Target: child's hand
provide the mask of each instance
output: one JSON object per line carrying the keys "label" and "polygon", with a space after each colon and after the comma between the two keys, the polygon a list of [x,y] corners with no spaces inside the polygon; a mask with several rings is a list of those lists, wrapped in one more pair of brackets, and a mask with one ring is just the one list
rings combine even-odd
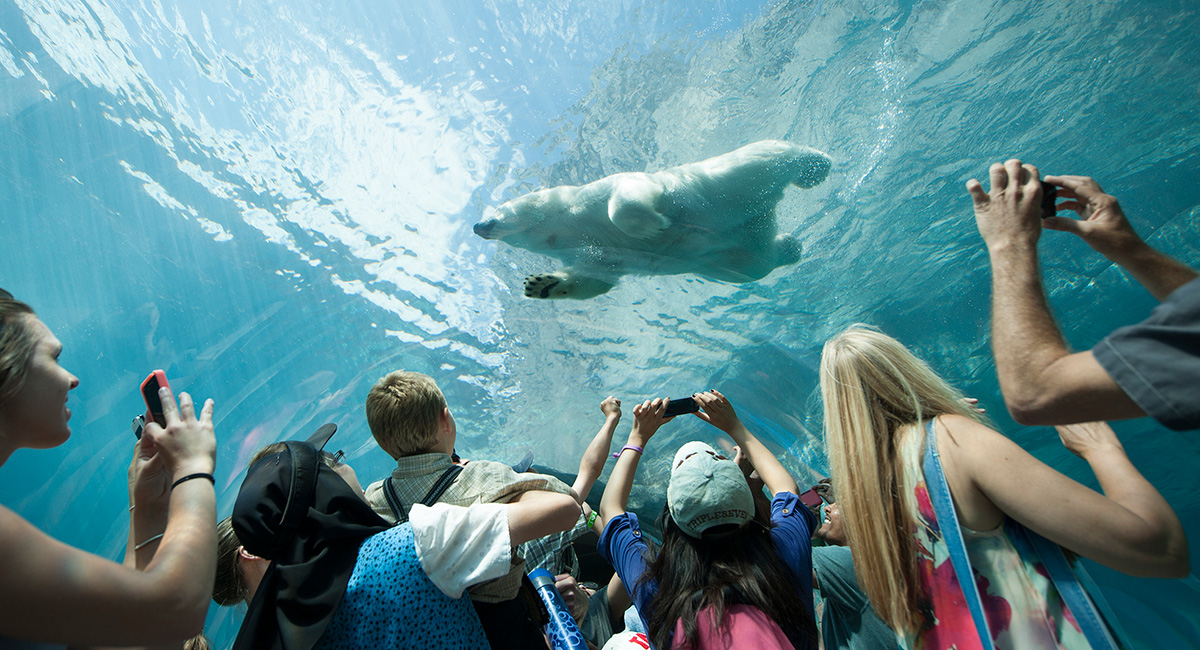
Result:
{"label": "child's hand", "polygon": [[638,440],[634,443],[640,446],[644,446],[661,426],[674,417],[664,417],[666,406],[668,401],[661,398],[654,398],[635,406],[633,411],[635,419],[630,437],[632,442],[636,436]]}
{"label": "child's hand", "polygon": [[609,396],[601,402],[600,409],[606,417],[615,417],[618,419],[622,416],[621,405],[621,401],[613,396]]}
{"label": "child's hand", "polygon": [[735,427],[739,425],[740,421],[737,417],[734,409],[726,397],[715,389],[710,391],[694,394],[693,398],[700,406],[702,410],[696,413],[697,417],[728,433]]}

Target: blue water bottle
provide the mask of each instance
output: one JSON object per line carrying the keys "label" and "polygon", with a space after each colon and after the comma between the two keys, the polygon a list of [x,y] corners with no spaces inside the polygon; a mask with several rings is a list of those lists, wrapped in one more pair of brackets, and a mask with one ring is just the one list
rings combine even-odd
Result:
{"label": "blue water bottle", "polygon": [[529,573],[529,577],[546,607],[551,621],[544,627],[553,650],[586,650],[587,646],[585,640],[561,595],[555,587],[555,577],[546,569],[536,569]]}

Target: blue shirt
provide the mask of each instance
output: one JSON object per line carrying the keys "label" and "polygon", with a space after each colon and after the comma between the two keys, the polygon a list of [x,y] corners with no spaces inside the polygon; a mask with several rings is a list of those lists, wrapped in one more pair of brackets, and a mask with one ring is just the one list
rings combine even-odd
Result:
{"label": "blue shirt", "polygon": [[[791,571],[798,591],[811,617],[813,615],[811,536],[816,524],[816,516],[800,502],[797,495],[789,492],[780,492],[771,502],[771,538],[778,557]],[[612,566],[627,588],[644,626],[648,629],[647,621],[659,587],[655,581],[639,582],[650,561],[648,547],[642,536],[636,515],[628,512],[609,520],[600,536],[597,550]]]}
{"label": "blue shirt", "polygon": [[437,588],[424,572],[417,556],[411,524],[407,522],[367,538],[360,548],[357,562],[342,600],[314,650],[374,650],[378,648],[416,648],[444,650],[490,647],[485,633],[469,598],[452,599]]}

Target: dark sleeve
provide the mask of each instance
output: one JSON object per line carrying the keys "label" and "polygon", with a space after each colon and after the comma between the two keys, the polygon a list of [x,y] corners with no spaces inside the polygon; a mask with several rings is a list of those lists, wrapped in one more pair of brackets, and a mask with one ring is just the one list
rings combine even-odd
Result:
{"label": "dark sleeve", "polygon": [[657,591],[657,583],[641,583],[640,579],[647,567],[648,547],[641,534],[636,515],[632,513],[625,513],[608,521],[599,538],[597,545],[597,551],[612,567],[619,576],[629,593],[645,628],[649,629],[647,623],[652,603]]}
{"label": "dark sleeve", "polygon": [[831,604],[848,611],[859,612],[867,605],[867,599],[857,583],[850,547],[832,546],[825,546],[812,549],[812,562],[817,588],[824,599],[828,600],[827,607]]}
{"label": "dark sleeve", "polygon": [[1171,430],[1186,430],[1200,428],[1200,401],[1195,396],[1196,386],[1200,385],[1200,277],[1177,289],[1143,322],[1116,330],[1094,347],[1092,351],[1098,362],[1127,395],[1146,413]]}
{"label": "dark sleeve", "polygon": [[797,589],[811,612],[813,607],[812,582],[813,574],[811,536],[816,524],[816,516],[800,502],[797,495],[789,492],[781,492],[772,500],[771,533],[776,552],[794,574],[797,581]]}

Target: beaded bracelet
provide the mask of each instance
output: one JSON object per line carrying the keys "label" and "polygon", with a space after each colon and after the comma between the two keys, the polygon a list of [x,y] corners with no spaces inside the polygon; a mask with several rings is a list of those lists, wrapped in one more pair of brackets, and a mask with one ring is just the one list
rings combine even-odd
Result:
{"label": "beaded bracelet", "polygon": [[643,448],[638,446],[632,445],[625,445],[621,450],[612,454],[611,457],[615,459],[619,458],[622,453],[626,450],[631,450],[635,451],[639,453],[643,453]]}
{"label": "beaded bracelet", "polygon": [[207,479],[215,485],[215,480],[213,475],[209,473],[195,473],[182,477],[174,482],[171,487],[172,490],[180,484],[193,479],[202,478]]}

